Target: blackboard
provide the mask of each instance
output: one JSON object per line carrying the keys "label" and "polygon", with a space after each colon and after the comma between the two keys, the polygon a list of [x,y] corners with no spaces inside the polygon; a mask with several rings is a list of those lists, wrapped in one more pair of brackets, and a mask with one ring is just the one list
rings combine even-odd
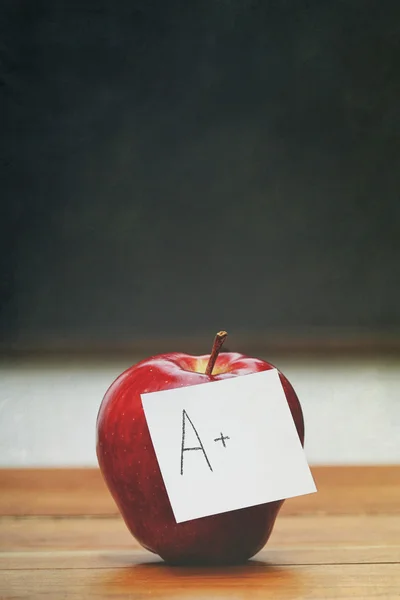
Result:
{"label": "blackboard", "polygon": [[400,103],[400,3],[385,1],[271,1],[229,0],[90,2],[72,3],[44,0],[37,2],[7,0],[1,4],[1,98],[4,118],[1,127],[1,337],[6,345],[74,340],[112,344],[122,340],[160,336],[196,335],[225,328],[250,334],[257,332],[358,331],[387,334],[400,329],[399,237],[400,221]]}

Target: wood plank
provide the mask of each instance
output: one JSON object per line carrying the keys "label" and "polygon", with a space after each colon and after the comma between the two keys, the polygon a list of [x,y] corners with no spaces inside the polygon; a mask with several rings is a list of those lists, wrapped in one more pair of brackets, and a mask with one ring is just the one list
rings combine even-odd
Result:
{"label": "wood plank", "polygon": [[[2,519],[0,523],[1,539],[0,569],[25,569],[27,564],[32,568],[87,568],[126,567],[135,562],[151,562],[159,559],[141,548],[128,532],[122,520],[117,518],[72,518],[63,519],[45,518]],[[400,516],[322,516],[318,517],[283,517],[278,520],[270,541],[259,556],[270,564],[328,564],[400,562]]]}
{"label": "wood plank", "polygon": [[[141,564],[162,562],[158,557],[134,546],[131,550],[64,550],[9,552],[0,552],[0,570],[26,570],[27,566],[31,569],[60,569],[129,568],[136,564]],[[269,545],[267,550],[260,552],[254,559],[276,566],[287,565],[369,564],[400,564],[400,544],[391,546],[382,545],[378,546],[321,546],[313,547],[309,546],[277,547],[273,545]]]}
{"label": "wood plank", "polygon": [[0,514],[17,516],[0,516],[0,599],[69,598],[128,598],[136,600],[146,597],[158,598],[202,600],[206,598],[271,599],[395,599],[400,598],[400,467],[315,467],[313,471],[319,493],[287,501],[277,521],[269,543],[252,561],[240,567],[222,568],[170,568],[156,556],[142,549],[129,533],[96,469],[30,470],[0,470]]}
{"label": "wood plank", "polygon": [[0,470],[0,488],[2,492],[0,496],[0,515],[68,515],[91,514],[96,515],[109,514],[118,514],[117,508],[105,485],[99,469],[86,468],[45,469],[4,469]]}
{"label": "wood plank", "polygon": [[[0,519],[0,551],[7,552],[70,550],[123,550],[140,549],[139,545],[129,532],[121,518],[82,518],[76,517],[60,518],[42,517],[20,518],[4,518]],[[397,548],[400,543],[400,516],[388,515],[356,515],[352,516],[282,516],[278,518],[266,549],[295,547],[316,549],[326,547],[334,548],[353,547],[393,547],[393,551],[397,553]]]}
{"label": "wood plank", "polygon": [[202,600],[209,598],[244,600],[255,599],[291,600],[300,598],[304,600],[339,599],[365,600],[383,598],[387,600],[398,599],[400,587],[400,570],[398,565],[386,564],[372,565],[274,566],[258,561],[240,567],[207,569],[171,568],[158,564],[137,565],[127,569],[72,569],[50,570],[8,570],[1,573],[0,593],[3,600],[19,599],[58,598],[79,599],[128,598],[136,600],[148,597],[154,598]]}
{"label": "wood plank", "polygon": [[[0,515],[117,515],[118,510],[104,483],[99,469],[0,469]],[[319,491],[315,494],[290,499],[285,502],[282,513],[287,515],[308,514],[400,514],[400,466],[358,467],[318,467],[311,468]]]}
{"label": "wood plank", "polygon": [[312,471],[318,491],[317,493],[287,500],[283,507],[283,514],[293,515],[302,514],[400,514],[400,466],[352,466],[346,467],[329,466],[325,467],[313,467]]}

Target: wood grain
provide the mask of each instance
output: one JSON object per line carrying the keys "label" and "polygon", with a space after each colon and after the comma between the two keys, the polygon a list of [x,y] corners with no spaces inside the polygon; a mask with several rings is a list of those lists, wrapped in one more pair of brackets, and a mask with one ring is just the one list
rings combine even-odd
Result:
{"label": "wood grain", "polygon": [[[128,531],[121,517],[103,518],[81,518],[77,517],[59,518],[39,517],[17,518],[3,517],[0,521],[0,551],[56,550],[128,550],[140,547]],[[276,547],[283,548],[296,546],[316,549],[320,547],[381,546],[391,547],[400,544],[400,515],[354,515],[350,516],[279,516],[267,547]]]}
{"label": "wood grain", "polygon": [[[130,568],[136,564],[160,563],[159,558],[135,547],[129,550],[72,550],[9,552],[0,553],[0,573],[4,570],[26,570],[28,564],[31,570],[39,569],[44,570],[75,569]],[[345,547],[321,546],[314,548],[307,546],[303,547],[299,546],[280,548],[271,545],[268,550],[264,550],[257,555],[254,560],[277,566],[288,565],[325,565],[368,564],[400,564],[400,545],[394,546],[349,546]]]}
{"label": "wood grain", "polygon": [[[99,469],[0,469],[0,515],[118,515],[118,510],[105,485]],[[281,514],[293,515],[301,514],[398,514],[400,510],[400,466],[381,467],[314,467],[312,470],[319,493],[286,500]]]}
{"label": "wood grain", "polygon": [[57,598],[80,599],[128,598],[132,600],[147,598],[203,600],[210,598],[237,600],[246,599],[297,600],[343,599],[362,600],[373,599],[398,600],[400,587],[400,569],[395,564],[365,565],[295,565],[275,567],[258,561],[241,567],[218,569],[174,569],[158,564],[137,565],[123,569],[4,570],[0,585],[1,599],[53,599]]}
{"label": "wood grain", "polygon": [[90,599],[121,598],[138,600],[146,598],[203,600],[207,598],[240,600],[255,599],[325,599],[392,600],[400,598],[400,467],[318,467],[313,470],[319,492],[315,494],[287,501],[266,547],[251,561],[242,567],[222,568],[169,568],[157,557],[141,548],[129,533],[106,489],[97,470],[14,470],[0,471],[0,599]]}

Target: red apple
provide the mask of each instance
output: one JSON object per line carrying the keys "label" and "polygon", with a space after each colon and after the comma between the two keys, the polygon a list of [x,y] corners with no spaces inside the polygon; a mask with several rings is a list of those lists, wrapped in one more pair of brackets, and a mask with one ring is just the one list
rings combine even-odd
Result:
{"label": "red apple", "polygon": [[[117,378],[107,391],[101,404],[97,420],[97,455],[102,474],[130,532],[143,547],[160,556],[167,562],[175,564],[232,564],[246,561],[263,548],[271,533],[283,500],[218,514],[181,523],[176,523],[153,447],[141,402],[141,394],[185,386],[190,386],[253,373],[276,368],[267,362],[237,353],[228,352],[219,354],[219,350],[227,334],[221,331],[216,337],[211,355],[194,356],[177,352],[153,356],[129,368]],[[304,425],[301,407],[294,389],[283,374],[278,373],[302,444],[304,443]]]}

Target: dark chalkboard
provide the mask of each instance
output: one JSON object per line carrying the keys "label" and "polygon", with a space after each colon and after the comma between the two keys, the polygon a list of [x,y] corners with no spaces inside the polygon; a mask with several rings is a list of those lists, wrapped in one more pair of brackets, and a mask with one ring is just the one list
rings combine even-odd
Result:
{"label": "dark chalkboard", "polygon": [[332,1],[169,0],[64,2],[43,0],[37,2],[6,0],[0,6],[2,123],[1,128],[1,335],[6,344],[76,339],[110,343],[149,336],[195,335],[224,328],[252,334],[256,331],[297,332],[325,330],[389,332],[400,331],[399,233],[400,229],[400,2],[366,0]]}

